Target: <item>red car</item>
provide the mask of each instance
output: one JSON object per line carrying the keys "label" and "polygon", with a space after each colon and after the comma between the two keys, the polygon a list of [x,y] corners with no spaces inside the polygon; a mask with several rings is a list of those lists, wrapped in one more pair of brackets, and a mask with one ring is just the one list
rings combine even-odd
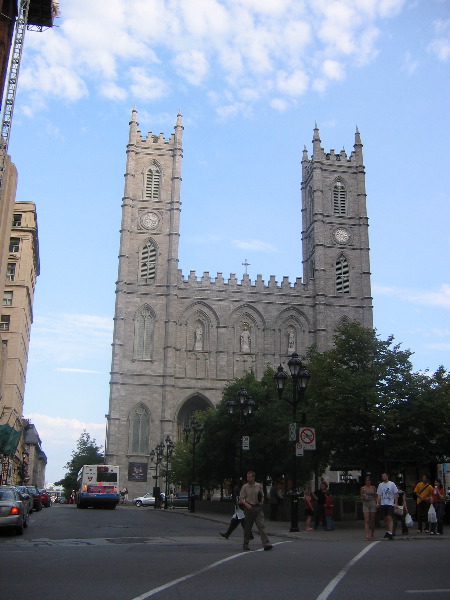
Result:
{"label": "red car", "polygon": [[42,505],[41,496],[37,486],[26,486],[28,490],[28,493],[32,496],[34,509],[35,511],[39,511],[42,510]]}
{"label": "red car", "polygon": [[43,507],[50,507],[52,503],[51,499],[49,495],[45,489],[40,489],[39,491],[41,498],[41,502]]}

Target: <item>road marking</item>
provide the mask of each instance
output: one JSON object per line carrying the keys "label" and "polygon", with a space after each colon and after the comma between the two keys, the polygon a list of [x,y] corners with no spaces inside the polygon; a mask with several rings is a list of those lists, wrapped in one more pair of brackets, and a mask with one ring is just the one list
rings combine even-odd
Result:
{"label": "road marking", "polygon": [[450,592],[450,588],[448,589],[437,589],[417,590],[405,590],[406,593],[421,593],[419,594],[428,593],[448,593]]}
{"label": "road marking", "polygon": [[[163,585],[148,591],[132,599],[133,600],[144,600],[180,583],[181,583],[206,572],[214,568],[244,555],[248,556],[252,554],[248,552],[240,552],[238,553],[211,564],[199,570],[169,582]],[[292,543],[290,541],[273,543],[274,546],[285,543]],[[262,551],[265,549],[262,548],[257,551]]]}
{"label": "road marking", "polygon": [[336,575],[317,598],[316,600],[326,600],[353,565],[358,561],[377,544],[380,542],[374,542],[374,543],[367,545],[361,552],[345,565],[343,569]]}

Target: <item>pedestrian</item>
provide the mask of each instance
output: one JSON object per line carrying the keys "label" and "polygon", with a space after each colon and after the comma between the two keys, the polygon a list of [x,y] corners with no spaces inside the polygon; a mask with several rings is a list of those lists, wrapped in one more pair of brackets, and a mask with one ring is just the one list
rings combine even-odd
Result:
{"label": "pedestrian", "polygon": [[408,535],[409,531],[405,521],[408,510],[406,502],[406,493],[398,486],[398,502],[397,500],[398,507],[394,509],[394,513],[393,534],[395,537],[398,523],[400,520],[403,535]]}
{"label": "pedestrian", "polygon": [[[234,507],[234,513],[231,519],[230,523],[226,532],[220,532],[220,535],[226,539],[228,539],[232,532],[241,524],[243,530],[245,531],[245,516],[243,506],[240,502],[240,493],[239,486],[235,485],[233,493]],[[254,539],[252,534],[250,531],[250,539]]]}
{"label": "pedestrian", "polygon": [[120,494],[121,500],[121,504],[124,504],[128,499],[128,490],[126,486],[125,486],[121,489]]}
{"label": "pedestrian", "polygon": [[280,503],[282,498],[280,490],[276,487],[275,481],[273,481],[269,492],[270,510],[270,521],[276,521],[278,509]]}
{"label": "pedestrian", "polygon": [[325,493],[328,487],[326,483],[322,481],[318,489],[317,488],[313,494],[313,498],[316,500],[315,507],[315,522],[314,529],[318,528],[321,521],[324,530],[326,530],[325,502]]}
{"label": "pedestrian", "polygon": [[333,513],[334,505],[334,501],[328,488],[325,493],[325,512],[327,527],[327,531],[333,531],[334,529]]}
{"label": "pedestrian", "polygon": [[311,522],[314,515],[314,501],[312,497],[312,492],[310,488],[306,488],[304,494],[304,511],[306,523],[305,522],[306,531],[312,531],[315,529],[311,527]]}
{"label": "pedestrian", "polygon": [[250,536],[254,523],[260,535],[264,550],[271,550],[273,547],[269,540],[265,530],[263,507],[263,500],[264,498],[262,484],[255,482],[255,472],[250,470],[247,474],[247,483],[243,485],[240,494],[240,503],[244,505],[245,522],[243,551],[250,551],[249,544]]}
{"label": "pedestrian", "polygon": [[445,492],[440,479],[435,479],[435,485],[433,491],[431,495],[431,503],[435,510],[436,514],[437,522],[435,523],[430,523],[430,534],[443,535],[444,508]]}
{"label": "pedestrian", "polygon": [[426,474],[423,474],[420,482],[417,483],[413,492],[413,496],[416,500],[417,508],[418,532],[421,533],[423,525],[425,527],[424,531],[428,533],[428,512],[430,505],[433,488],[429,482]]}
{"label": "pedestrian", "polygon": [[386,531],[385,536],[389,541],[393,541],[393,523],[394,509],[398,507],[398,491],[397,487],[393,482],[389,481],[389,475],[386,473],[382,473],[382,480],[377,489],[376,504],[380,509],[380,513],[383,518]]}
{"label": "pedestrian", "polygon": [[377,509],[376,502],[376,488],[372,484],[370,475],[365,477],[365,485],[360,488],[360,495],[362,502],[363,513],[365,525],[365,540],[374,539],[375,522]]}

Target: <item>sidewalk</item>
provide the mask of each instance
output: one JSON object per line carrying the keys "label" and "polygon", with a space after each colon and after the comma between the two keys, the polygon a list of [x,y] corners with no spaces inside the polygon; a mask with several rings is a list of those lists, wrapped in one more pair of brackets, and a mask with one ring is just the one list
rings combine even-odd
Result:
{"label": "sidewalk", "polygon": [[[270,538],[278,538],[317,541],[324,542],[365,541],[364,521],[343,521],[335,522],[335,531],[327,531],[320,528],[313,531],[305,531],[305,522],[299,521],[299,532],[290,532],[290,522],[282,521],[272,521],[265,519],[266,532]],[[193,518],[199,518],[211,521],[217,528],[217,534],[220,538],[219,532],[225,532],[231,519],[231,515],[227,516],[222,514],[197,512],[191,513],[182,511],[187,516]],[[440,536],[431,536],[427,533],[418,533],[416,527],[410,528],[408,536],[397,533],[393,541],[414,541],[430,539],[446,539],[445,534]],[[375,528],[375,541],[384,541],[384,536],[385,532],[384,528]],[[230,535],[230,540],[236,538],[238,541],[242,536],[242,529],[238,528]],[[254,529],[255,540],[254,544],[260,543],[259,537]]]}

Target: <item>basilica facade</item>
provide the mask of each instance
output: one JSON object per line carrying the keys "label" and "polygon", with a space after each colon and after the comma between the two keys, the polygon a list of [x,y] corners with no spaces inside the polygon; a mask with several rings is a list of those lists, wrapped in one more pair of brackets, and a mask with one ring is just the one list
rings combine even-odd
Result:
{"label": "basilica facade", "polygon": [[302,234],[303,273],[293,281],[272,276],[265,282],[260,275],[252,282],[246,273],[239,281],[233,273],[226,279],[220,272],[212,278],[208,272],[183,274],[178,267],[183,122],[181,114],[177,116],[173,134],[169,138],[149,132],[144,138],[138,128],[137,112],[133,109],[129,131],[122,215],[112,354],[109,409],[107,420],[106,462],[121,466],[121,484],[127,486],[132,496],[152,489],[150,451],[168,435],[177,442],[184,426],[194,412],[218,404],[226,383],[252,370],[259,379],[269,363],[275,368],[295,351],[302,358],[313,343],[322,351],[330,348],[335,328],[345,320],[356,320],[366,327],[372,327],[372,307],[364,166],[360,133],[356,130],[354,148],[350,155],[323,150],[317,126],[314,130],[311,157],[305,147],[302,159],[301,225]]}

